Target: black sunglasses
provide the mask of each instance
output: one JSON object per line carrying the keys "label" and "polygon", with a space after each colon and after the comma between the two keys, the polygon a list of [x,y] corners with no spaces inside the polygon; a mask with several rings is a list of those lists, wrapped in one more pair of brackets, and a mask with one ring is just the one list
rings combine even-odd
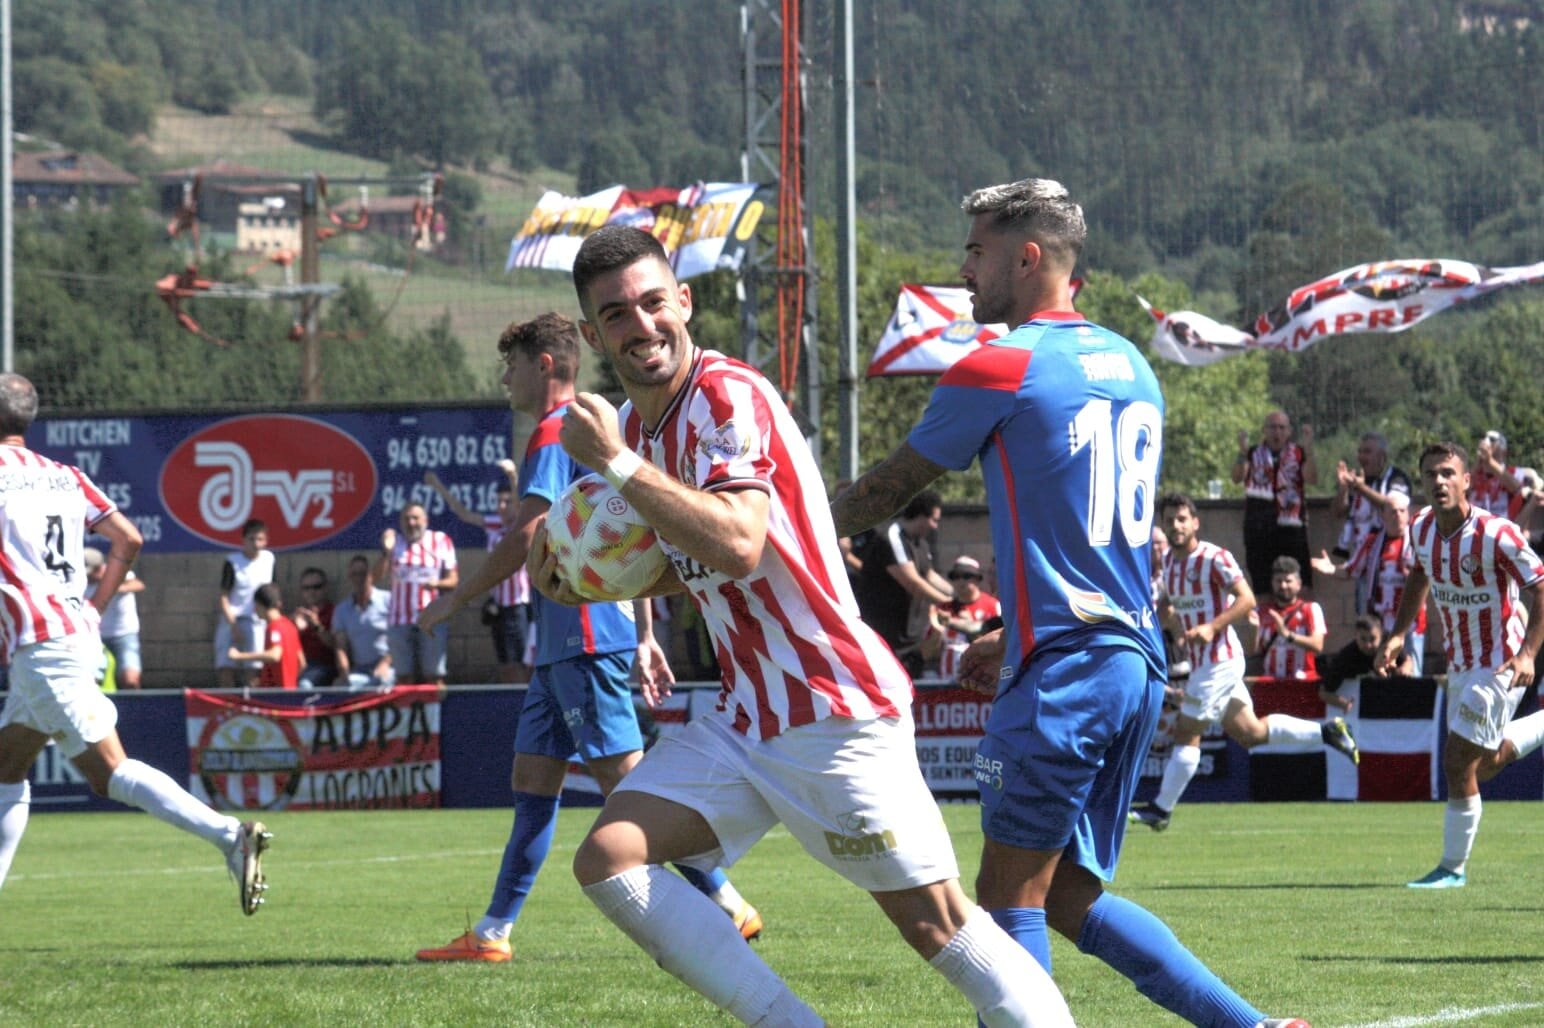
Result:
{"label": "black sunglasses", "polygon": [[979,580],[983,577],[978,574],[958,572],[952,572],[947,575],[948,580]]}

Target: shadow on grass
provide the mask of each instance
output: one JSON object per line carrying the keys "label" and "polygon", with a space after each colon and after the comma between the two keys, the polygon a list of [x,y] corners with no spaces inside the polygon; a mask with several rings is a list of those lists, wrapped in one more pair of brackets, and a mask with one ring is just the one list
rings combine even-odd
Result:
{"label": "shadow on grass", "polygon": [[1404,882],[1379,881],[1362,883],[1350,882],[1343,883],[1305,882],[1258,883],[1186,884],[1154,885],[1144,886],[1144,890],[1157,892],[1178,891],[1210,892],[1223,891],[1334,891],[1377,890],[1397,887],[1404,890]]}
{"label": "shadow on grass", "polygon": [[383,968],[418,965],[418,961],[413,959],[382,958],[378,959],[341,957],[335,958],[318,957],[314,958],[280,957],[273,958],[178,961],[171,966],[186,970],[214,970],[219,971],[258,967],[267,968],[379,967]]}
{"label": "shadow on grass", "polygon": [[1513,954],[1493,956],[1468,956],[1452,955],[1428,957],[1364,954],[1328,955],[1302,955],[1296,959],[1311,963],[1370,963],[1396,965],[1495,965],[1544,963],[1544,954],[1536,955]]}

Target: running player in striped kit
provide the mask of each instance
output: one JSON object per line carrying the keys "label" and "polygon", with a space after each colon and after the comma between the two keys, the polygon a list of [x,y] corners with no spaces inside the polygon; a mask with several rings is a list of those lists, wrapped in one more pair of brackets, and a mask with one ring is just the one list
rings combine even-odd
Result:
{"label": "running player in striped kit", "polygon": [[[238,881],[243,912],[255,914],[266,889],[260,858],[271,837],[262,824],[216,813],[161,771],[127,756],[116,731],[117,708],[97,687],[94,674],[101,654],[98,621],[137,556],[143,541],[136,527],[78,468],[57,463],[26,449],[24,436],[39,411],[36,390],[27,379],[17,374],[0,374],[0,638],[10,658],[9,691],[0,714],[0,886],[4,881],[28,821],[30,794],[27,771],[51,737],[97,794],[140,809],[217,847]],[[85,603],[84,536],[89,528],[111,543],[92,602]]]}
{"label": "running player in striped kit", "polygon": [[[620,414],[601,396],[579,393],[563,418],[562,445],[581,464],[600,469],[657,531],[672,563],[655,589],[687,592],[713,638],[724,671],[718,709],[660,741],[616,788],[575,858],[575,873],[591,901],[663,968],[745,1023],[798,1026],[823,1023],[739,937],[715,908],[659,864],[669,859],[705,867],[732,863],[780,822],[815,859],[870,893],[912,947],[966,997],[987,1025],[1069,1025],[1072,1019],[1048,974],[963,894],[951,843],[916,760],[910,681],[888,646],[859,618],[819,473],[800,429],[775,389],[757,370],[693,343],[687,328],[693,305],[689,287],[678,283],[659,240],[635,228],[611,224],[585,238],[572,270],[587,343],[611,363],[629,396]],[[539,534],[528,563],[534,587],[555,599],[574,602]]]}
{"label": "running player in striped kit", "polygon": [[[1516,524],[1472,505],[1467,495],[1471,483],[1466,450],[1448,441],[1427,446],[1420,457],[1420,478],[1431,505],[1413,519],[1410,530],[1414,559],[1394,625],[1374,662],[1381,674],[1394,670],[1405,635],[1431,595],[1441,619],[1448,664],[1446,692],[1448,733],[1443,749],[1443,768],[1447,786],[1443,854],[1437,868],[1408,884],[1412,888],[1447,889],[1466,885],[1466,866],[1483,811],[1478,784],[1495,776],[1503,767],[1538,748],[1544,739],[1544,710],[1512,721],[1524,690],[1535,682],[1535,658],[1544,635],[1544,567]],[[1519,602],[1519,590],[1526,594],[1526,606]]]}
{"label": "running player in striped kit", "polygon": [[[1200,738],[1210,725],[1220,723],[1227,735],[1246,749],[1269,743],[1287,750],[1311,751],[1327,745],[1358,762],[1359,752],[1343,717],[1321,723],[1281,713],[1258,717],[1244,679],[1245,655],[1234,628],[1255,609],[1255,596],[1231,552],[1199,538],[1200,521],[1193,501],[1185,494],[1171,493],[1159,500],[1158,510],[1171,547],[1162,569],[1174,631],[1187,646],[1191,669],[1172,734],[1173,743],[1157,796],[1151,803],[1133,805],[1131,820],[1159,831],[1166,829],[1174,808],[1200,765]],[[1289,643],[1297,635],[1286,625],[1265,627]]]}

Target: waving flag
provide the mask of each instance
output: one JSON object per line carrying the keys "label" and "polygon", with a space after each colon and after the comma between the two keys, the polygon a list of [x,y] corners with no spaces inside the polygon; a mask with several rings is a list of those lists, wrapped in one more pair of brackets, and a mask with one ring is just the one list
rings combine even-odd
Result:
{"label": "waving flag", "polygon": [[697,183],[691,186],[633,190],[617,185],[577,199],[551,190],[542,196],[511,243],[505,271],[520,267],[569,271],[582,240],[601,225],[612,223],[630,224],[650,232],[662,242],[680,280],[720,268],[737,269],[743,260],[746,242],[754,232],[764,208],[755,198],[757,183]]}
{"label": "waving flag", "polygon": [[902,284],[894,315],[887,324],[867,371],[868,377],[941,373],[966,354],[984,343],[1007,334],[1007,325],[978,325],[971,316],[970,292],[967,288]]}
{"label": "waving flag", "polygon": [[1157,322],[1151,344],[1158,355],[1181,364],[1203,365],[1253,348],[1296,352],[1328,337],[1367,332],[1390,333],[1404,331],[1438,312],[1509,286],[1544,282],[1544,263],[1493,269],[1463,261],[1410,259],[1360,264],[1296,289],[1280,305],[1254,319],[1251,333],[1230,327],[1190,310],[1168,314],[1139,299]]}

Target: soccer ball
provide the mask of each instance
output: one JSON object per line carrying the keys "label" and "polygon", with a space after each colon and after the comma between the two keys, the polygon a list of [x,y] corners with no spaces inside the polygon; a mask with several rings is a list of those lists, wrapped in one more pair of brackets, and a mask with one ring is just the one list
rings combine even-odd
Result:
{"label": "soccer ball", "polygon": [[546,514],[547,544],[557,559],[559,576],[578,594],[593,601],[616,601],[634,598],[654,582],[665,568],[668,559],[659,546],[655,531],[638,514],[631,503],[598,474],[590,473],[574,481],[557,499]]}

